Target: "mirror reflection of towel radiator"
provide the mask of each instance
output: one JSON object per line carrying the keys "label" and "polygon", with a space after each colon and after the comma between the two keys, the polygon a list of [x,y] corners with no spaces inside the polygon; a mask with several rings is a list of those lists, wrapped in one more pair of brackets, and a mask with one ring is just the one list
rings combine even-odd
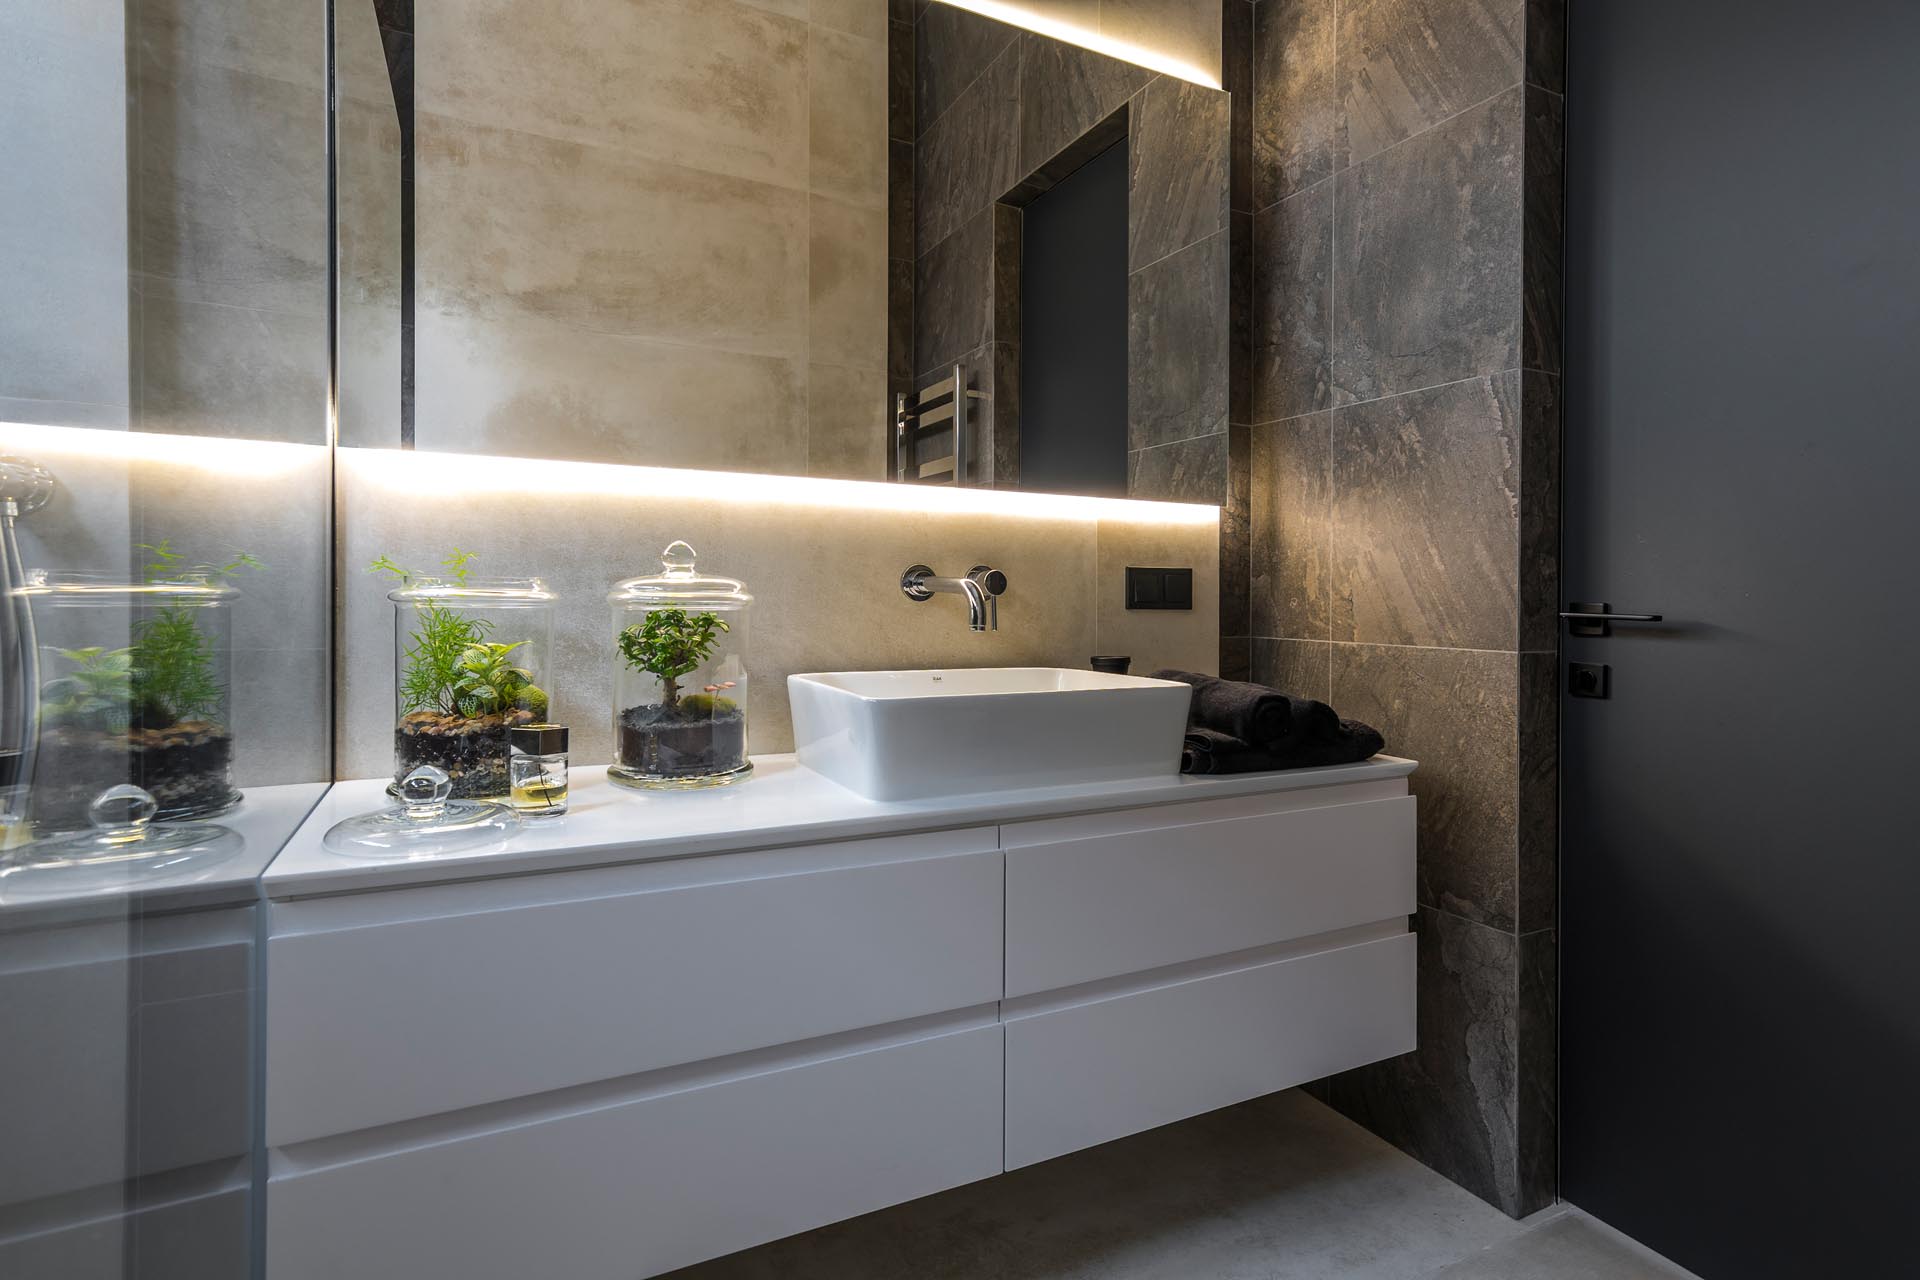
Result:
{"label": "mirror reflection of towel radiator", "polygon": [[[941,379],[913,394],[900,393],[895,400],[895,480],[905,483],[942,484],[959,487],[967,484],[971,460],[970,447],[974,416],[971,411],[972,401],[988,398],[986,394],[970,388],[967,366],[957,362]],[[922,443],[945,436],[951,442],[946,455],[921,460]]]}

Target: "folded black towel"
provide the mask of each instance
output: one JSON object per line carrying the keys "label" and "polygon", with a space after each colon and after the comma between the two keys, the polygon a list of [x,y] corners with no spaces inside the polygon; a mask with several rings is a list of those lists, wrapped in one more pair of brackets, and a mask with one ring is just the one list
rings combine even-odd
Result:
{"label": "folded black towel", "polygon": [[1358,721],[1337,718],[1333,734],[1315,737],[1297,735],[1270,749],[1257,748],[1231,736],[1203,727],[1190,728],[1184,738],[1181,772],[1192,774],[1220,774],[1256,772],[1352,763],[1369,759],[1384,748],[1384,739],[1378,731]]}
{"label": "folded black towel", "polygon": [[1293,738],[1325,739],[1337,734],[1340,719],[1326,703],[1292,695],[1261,685],[1225,680],[1208,675],[1172,669],[1156,671],[1153,678],[1183,682],[1194,688],[1187,719],[1191,727],[1211,729],[1259,749],[1274,749]]}

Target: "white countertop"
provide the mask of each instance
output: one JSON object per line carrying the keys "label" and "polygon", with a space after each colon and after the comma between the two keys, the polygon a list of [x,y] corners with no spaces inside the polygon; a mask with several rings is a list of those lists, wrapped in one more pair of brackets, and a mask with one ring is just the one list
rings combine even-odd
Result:
{"label": "white countertop", "polygon": [[241,838],[233,851],[204,861],[192,858],[158,863],[134,862],[87,867],[10,867],[0,878],[0,928],[112,918],[157,910],[186,910],[255,898],[255,881],[330,788],[324,782],[247,787],[238,806],[203,823],[228,829]]}
{"label": "white countertop", "polygon": [[264,887],[273,899],[832,841],[1177,802],[1204,800],[1408,776],[1415,762],[1385,755],[1357,764],[1256,774],[1169,777],[905,802],[870,801],[797,764],[792,755],[760,755],[752,778],[730,786],[689,792],[636,791],[607,782],[603,766],[572,769],[569,813],[561,817],[528,820],[517,834],[491,850],[414,860],[344,857],[325,850],[321,838],[337,821],[389,805],[385,778],[336,783],[265,871]]}

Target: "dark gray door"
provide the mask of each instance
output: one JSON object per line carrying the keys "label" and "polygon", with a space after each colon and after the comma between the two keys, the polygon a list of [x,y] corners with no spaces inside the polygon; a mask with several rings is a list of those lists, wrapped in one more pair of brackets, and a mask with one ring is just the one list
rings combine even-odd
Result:
{"label": "dark gray door", "polygon": [[1564,1195],[1712,1280],[1920,1274],[1912,1217],[1920,1154],[1920,785],[1906,751],[1920,706],[1920,8],[1913,0],[1572,0],[1569,90],[1569,245],[1564,598],[1665,614],[1667,621],[1564,642],[1564,658],[1609,666],[1610,698],[1563,697],[1562,1166]]}

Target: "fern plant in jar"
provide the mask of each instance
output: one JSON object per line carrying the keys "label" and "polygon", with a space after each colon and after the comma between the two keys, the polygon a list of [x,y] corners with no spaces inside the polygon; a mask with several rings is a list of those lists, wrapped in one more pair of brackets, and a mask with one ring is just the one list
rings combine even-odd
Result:
{"label": "fern plant in jar", "polygon": [[401,779],[423,764],[445,771],[455,798],[498,797],[508,795],[508,729],[547,720],[551,702],[549,664],[555,595],[538,578],[481,578],[472,573],[473,554],[456,549],[442,560],[439,575],[419,575],[383,555],[368,568],[396,580],[387,598],[395,604],[395,742],[394,795]]}
{"label": "fern plant in jar", "polygon": [[609,593],[614,625],[614,757],[607,776],[622,785],[652,788],[690,788],[722,785],[743,779],[752,771],[747,752],[747,613],[752,600],[737,579],[697,575],[693,548],[677,540],[664,551],[662,573],[624,580]]}

